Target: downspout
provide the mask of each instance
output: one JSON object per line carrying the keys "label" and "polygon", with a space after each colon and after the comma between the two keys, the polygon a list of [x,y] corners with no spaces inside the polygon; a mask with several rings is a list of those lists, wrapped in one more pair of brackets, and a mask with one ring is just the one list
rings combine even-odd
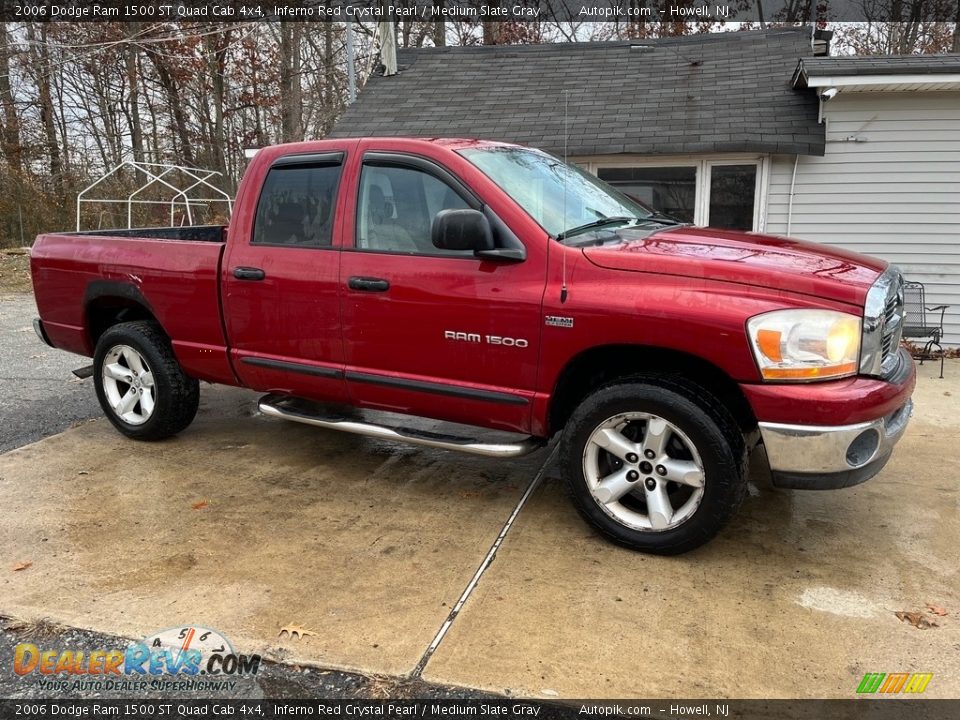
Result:
{"label": "downspout", "polygon": [[791,235],[792,223],[792,214],[795,191],[795,186],[797,170],[799,159],[799,154],[796,154],[794,163],[790,187],[788,203],[788,209],[786,229],[786,234],[789,238]]}

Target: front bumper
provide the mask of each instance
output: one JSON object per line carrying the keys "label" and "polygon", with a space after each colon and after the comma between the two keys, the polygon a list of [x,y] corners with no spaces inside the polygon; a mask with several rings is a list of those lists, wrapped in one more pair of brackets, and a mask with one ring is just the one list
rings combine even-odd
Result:
{"label": "front bumper", "polygon": [[[823,394],[827,384],[790,387],[789,405],[779,408],[803,418],[816,413],[820,422],[785,423],[781,418],[759,422],[759,428],[766,451],[774,486],[795,489],[835,489],[862,483],[876,475],[888,461],[894,447],[905,431],[914,406],[910,397],[915,381],[914,365],[908,354],[900,350],[896,371],[887,381],[861,380],[833,387],[828,396]],[[836,417],[843,418],[853,407],[861,414],[853,421],[838,425],[826,424],[819,418]],[[865,415],[871,406],[880,417]]]}
{"label": "front bumper", "polygon": [[862,483],[876,475],[888,461],[894,447],[905,432],[914,404],[909,401],[893,413],[874,421],[842,426],[817,426],[759,423],[774,483],[777,487],[799,489],[835,489]]}

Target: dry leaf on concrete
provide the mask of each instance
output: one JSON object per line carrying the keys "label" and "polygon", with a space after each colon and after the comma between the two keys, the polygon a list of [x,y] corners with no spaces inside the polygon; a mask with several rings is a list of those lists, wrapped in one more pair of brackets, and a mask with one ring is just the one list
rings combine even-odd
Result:
{"label": "dry leaf on concrete", "polygon": [[33,565],[32,561],[25,561],[17,564],[13,566],[12,570],[15,572],[25,570],[29,568]]}
{"label": "dry leaf on concrete", "polygon": [[908,612],[910,611],[898,611],[894,613],[898,619],[904,622],[908,622],[916,628],[921,629],[928,629],[932,627],[938,627],[938,623],[934,620],[929,619],[922,613],[918,611]]}
{"label": "dry leaf on concrete", "polygon": [[301,626],[297,625],[286,625],[280,631],[277,637],[282,637],[286,633],[291,638],[297,637],[299,640],[308,635],[315,637],[316,633]]}
{"label": "dry leaf on concrete", "polygon": [[195,510],[200,510],[205,508],[209,506],[209,500],[203,499],[192,504],[192,508]]}
{"label": "dry leaf on concrete", "polygon": [[944,608],[935,604],[927,603],[926,606],[929,612],[932,614],[943,617],[948,615],[948,611]]}

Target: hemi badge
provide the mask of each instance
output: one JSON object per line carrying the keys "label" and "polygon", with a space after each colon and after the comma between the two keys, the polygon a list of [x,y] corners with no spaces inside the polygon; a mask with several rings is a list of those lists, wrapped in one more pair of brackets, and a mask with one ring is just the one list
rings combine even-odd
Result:
{"label": "hemi badge", "polygon": [[545,324],[548,326],[568,328],[572,328],[574,324],[574,319],[570,317],[556,316],[545,316]]}

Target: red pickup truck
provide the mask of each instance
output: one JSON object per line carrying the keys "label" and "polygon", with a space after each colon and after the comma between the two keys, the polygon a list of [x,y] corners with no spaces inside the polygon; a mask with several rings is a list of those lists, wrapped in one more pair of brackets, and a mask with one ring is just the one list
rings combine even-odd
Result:
{"label": "red pickup truck", "polygon": [[[261,390],[263,413],[323,427],[504,458],[529,452],[561,432],[560,467],[579,512],[609,538],[636,549],[665,554],[685,552],[706,542],[731,518],[746,493],[746,454],[762,442],[775,485],[787,488],[840,488],[865,481],[883,468],[909,420],[916,369],[899,344],[903,312],[902,277],[880,260],[780,237],[693,227],[651,212],[593,177],[543,152],[513,145],[473,140],[373,138],[318,141],[266,148],[254,157],[241,184],[230,226],[46,234],[36,239],[31,260],[42,340],[54,347],[92,357],[96,392],[108,420],[131,439],[156,440],[185,430],[197,412],[199,380]],[[321,409],[320,403],[383,410],[523,434],[500,444],[388,426]]]}

